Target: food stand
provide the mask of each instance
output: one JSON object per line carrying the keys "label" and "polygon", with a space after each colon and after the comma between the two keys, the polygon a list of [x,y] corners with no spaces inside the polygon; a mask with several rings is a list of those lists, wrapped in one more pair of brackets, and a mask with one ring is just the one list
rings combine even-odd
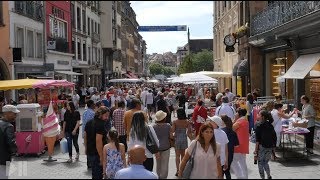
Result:
{"label": "food stand", "polygon": [[[56,132],[60,132],[60,127],[56,125],[55,119],[51,118],[51,116],[54,117],[55,113],[50,113],[50,117],[44,118],[43,113],[46,113],[50,103],[52,110],[52,101],[56,106],[62,101],[58,101],[56,88],[63,87],[67,87],[74,88],[74,83],[69,82],[65,80],[50,80],[28,79],[21,79],[19,80],[12,80],[0,81],[0,90],[32,89],[35,89],[35,96],[38,103],[26,104],[20,104],[16,107],[21,111],[21,114],[17,116],[16,123],[16,135],[18,151],[18,154],[37,154],[38,156],[43,153],[45,148],[44,141],[44,135],[46,130],[53,127],[56,128]],[[33,95],[27,95],[33,98]]]}

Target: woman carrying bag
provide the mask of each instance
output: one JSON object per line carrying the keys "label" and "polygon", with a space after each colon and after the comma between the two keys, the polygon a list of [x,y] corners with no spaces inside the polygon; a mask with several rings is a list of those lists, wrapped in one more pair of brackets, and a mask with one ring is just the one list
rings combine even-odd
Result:
{"label": "woman carrying bag", "polygon": [[[180,165],[179,173],[179,177],[187,178],[192,179],[222,179],[222,173],[220,157],[220,145],[216,143],[214,135],[214,128],[210,123],[206,122],[200,128],[198,137],[194,140],[193,140],[188,148],[184,157]],[[187,161],[193,161],[193,165],[191,169],[189,165],[187,165]],[[186,167],[186,171],[184,171]]]}
{"label": "woman carrying bag", "polygon": [[160,179],[166,179],[168,175],[168,171],[170,154],[170,150],[171,146],[170,145],[170,141],[173,137],[172,133],[171,132],[171,126],[170,124],[165,122],[166,121],[166,117],[168,114],[160,110],[161,111],[156,112],[155,116],[156,120],[156,124],[152,125],[156,133],[159,140],[159,148],[160,158],[156,159],[157,167],[156,171]]}
{"label": "woman carrying bag", "polygon": [[[145,162],[143,164],[146,169],[150,171],[154,170],[153,169],[154,162],[153,158],[153,154],[148,150],[146,141],[147,141],[148,132],[151,132],[152,136],[158,147],[159,147],[159,141],[157,136],[152,126],[146,124],[146,116],[143,111],[138,111],[133,114],[133,115],[130,133],[129,135],[128,146],[128,150],[129,150],[136,145],[140,145],[145,148],[145,150],[147,158]],[[157,159],[158,157],[159,159],[159,153],[155,153]],[[130,162],[127,163],[130,164]]]}

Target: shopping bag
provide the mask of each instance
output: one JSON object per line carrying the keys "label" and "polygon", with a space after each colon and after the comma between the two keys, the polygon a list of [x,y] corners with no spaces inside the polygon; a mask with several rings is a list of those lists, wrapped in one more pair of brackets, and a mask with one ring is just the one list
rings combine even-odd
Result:
{"label": "shopping bag", "polygon": [[67,140],[68,139],[64,138],[62,139],[61,139],[60,143],[60,147],[61,153],[66,154],[64,153],[68,153],[68,145]]}

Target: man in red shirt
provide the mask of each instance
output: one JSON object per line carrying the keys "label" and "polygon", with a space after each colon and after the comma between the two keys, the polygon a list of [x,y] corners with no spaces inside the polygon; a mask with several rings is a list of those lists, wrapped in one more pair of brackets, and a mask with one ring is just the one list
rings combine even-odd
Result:
{"label": "man in red shirt", "polygon": [[206,121],[207,117],[207,110],[203,105],[203,101],[201,100],[200,99],[197,103],[197,104],[194,109],[193,116],[192,114],[192,119],[194,123],[196,132],[196,136],[198,135],[200,126]]}

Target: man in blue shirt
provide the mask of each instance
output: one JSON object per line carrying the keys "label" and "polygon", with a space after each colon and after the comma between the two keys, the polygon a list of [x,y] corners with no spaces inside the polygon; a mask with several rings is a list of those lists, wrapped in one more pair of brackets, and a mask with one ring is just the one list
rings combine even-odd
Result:
{"label": "man in blue shirt", "polygon": [[116,173],[115,178],[116,179],[158,179],[158,175],[157,175],[153,172],[151,172],[144,168],[143,163],[146,159],[145,150],[142,146],[138,145],[135,145],[134,147],[130,149],[128,153],[129,163],[130,165],[126,168],[120,170]]}
{"label": "man in blue shirt", "polygon": [[[94,112],[95,106],[95,104],[93,100],[88,100],[87,103],[87,108],[84,112],[82,118],[82,136],[84,139],[84,132],[86,124],[90,121],[94,119],[95,111]],[[87,155],[87,167],[90,168],[91,168],[91,163]]]}

